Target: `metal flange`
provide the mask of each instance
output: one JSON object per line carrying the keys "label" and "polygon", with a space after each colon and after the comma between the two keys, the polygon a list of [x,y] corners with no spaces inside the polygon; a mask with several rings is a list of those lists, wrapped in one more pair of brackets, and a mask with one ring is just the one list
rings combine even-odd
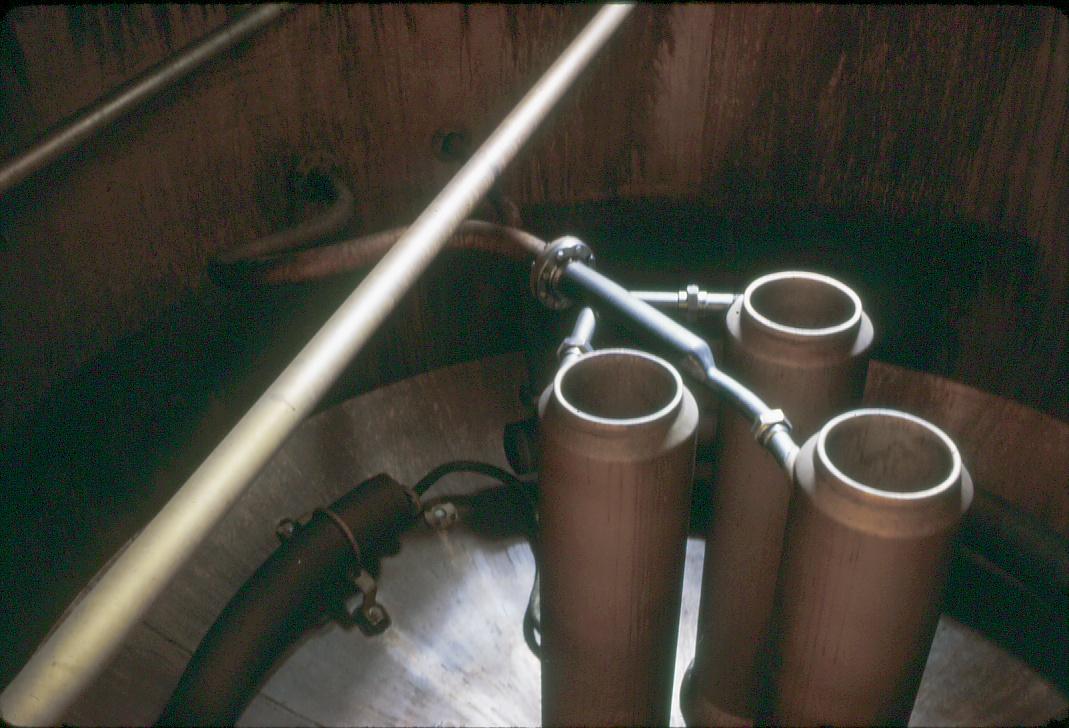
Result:
{"label": "metal flange", "polygon": [[533,263],[531,275],[531,289],[536,298],[548,308],[558,310],[566,308],[572,304],[572,300],[560,292],[558,286],[561,275],[567,264],[573,261],[579,261],[593,268],[595,255],[587,245],[575,237],[565,236],[548,244]]}

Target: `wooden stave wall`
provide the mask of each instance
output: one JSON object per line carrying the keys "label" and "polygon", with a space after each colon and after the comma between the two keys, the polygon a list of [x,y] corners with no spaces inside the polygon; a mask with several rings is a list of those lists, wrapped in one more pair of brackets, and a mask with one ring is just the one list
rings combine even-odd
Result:
{"label": "wooden stave wall", "polygon": [[[995,251],[975,251],[984,262],[984,295],[961,316],[961,331],[970,344],[961,351],[952,374],[965,382],[1024,401],[1056,416],[1069,417],[1067,324],[1069,320],[1069,35],[1065,17],[1050,8],[688,5],[643,7],[505,178],[505,189],[522,204],[645,196],[702,197],[726,208],[767,205],[789,208],[834,207],[887,215],[959,219],[1027,238],[1035,253],[1006,270]],[[594,11],[582,6],[301,6],[273,28],[0,201],[5,268],[0,277],[4,397],[13,416],[30,411],[51,385],[204,283],[203,266],[213,252],[286,224],[279,180],[293,156],[326,151],[337,157],[357,192],[360,228],[371,230],[410,220],[454,169],[433,156],[430,139],[439,128],[461,128],[481,140]],[[92,99],[239,12],[228,6],[16,7],[3,20],[3,152],[8,153]]]}

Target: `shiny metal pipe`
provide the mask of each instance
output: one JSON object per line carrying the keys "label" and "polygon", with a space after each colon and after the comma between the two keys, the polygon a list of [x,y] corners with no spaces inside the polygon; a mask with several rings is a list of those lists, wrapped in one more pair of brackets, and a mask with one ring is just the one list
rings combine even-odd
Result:
{"label": "shiny metal pipe", "polygon": [[939,616],[952,543],[960,521],[971,502],[974,488],[954,443],[941,430],[913,415],[886,409],[862,409],[834,417],[804,444],[796,461],[796,491],[791,503],[777,603],[772,721],[781,725],[905,725],[909,718]]}
{"label": "shiny metal pipe", "polygon": [[123,116],[239,43],[271,24],[296,6],[291,4],[265,4],[254,7],[236,19],[152,67],[140,75],[75,114],[26,150],[0,165],[0,196],[33,174],[60,158]]}
{"label": "shiny metal pipe", "polygon": [[665,725],[669,724],[698,417],[695,400],[672,365],[647,353],[624,349],[604,349],[568,360],[558,371],[542,418],[539,517],[539,552],[542,676],[542,720],[544,725]]}
{"label": "shiny metal pipe", "polygon": [[[581,262],[573,260],[565,263],[559,275],[559,285],[568,295],[583,299],[603,312],[614,316],[637,333],[647,336],[672,349],[680,359],[680,365],[683,370],[737,408],[753,423],[755,437],[787,474],[791,472],[798,448],[786,424],[780,421],[782,412],[772,409],[756,394],[730,375],[717,367],[710,347],[706,341],[649,304],[639,299],[618,284]],[[553,243],[540,256],[553,253]]]}
{"label": "shiny metal pipe", "polygon": [[0,714],[11,724],[52,724],[61,721],[64,710],[103,668],[127,634],[206,536],[355,356],[520,149],[566,91],[632,10],[633,5],[608,5],[602,8],[486,141],[411,226],[165,506],[69,613],[0,696]]}
{"label": "shiny metal pipe", "polygon": [[701,289],[696,285],[692,284],[678,291],[644,291],[640,290],[630,291],[631,295],[653,306],[663,308],[683,311],[694,315],[718,313],[727,310],[739,296],[732,293],[719,293],[709,292]]}
{"label": "shiny metal pipe", "polygon": [[[684,679],[680,706],[688,725],[750,724],[759,711],[759,677],[768,665],[767,636],[772,613],[783,535],[792,488],[790,477],[753,439],[751,421],[733,408],[722,407],[718,422],[716,480],[711,496],[712,516],[708,527],[694,660]],[[791,271],[766,275],[752,282],[726,315],[725,368],[765,399],[784,409],[798,438],[807,438],[831,417],[858,403],[862,394],[874,329],[856,294],[840,282],[819,274]]]}

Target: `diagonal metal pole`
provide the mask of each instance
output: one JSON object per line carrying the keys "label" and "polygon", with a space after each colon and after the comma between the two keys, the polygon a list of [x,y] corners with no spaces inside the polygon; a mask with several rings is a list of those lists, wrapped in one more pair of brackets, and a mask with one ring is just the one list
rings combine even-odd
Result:
{"label": "diagonal metal pole", "polygon": [[6,723],[39,725],[59,723],[66,709],[105,666],[129,632],[203,540],[373,334],[567,90],[630,13],[632,4],[605,5],[513,110],[209,456],[96,583],[69,612],[0,696],[0,715]]}
{"label": "diagonal metal pole", "polygon": [[52,163],[136,108],[231,48],[268,26],[294,7],[290,4],[264,4],[249,11],[149,69],[132,80],[78,112],[25,150],[0,164],[0,196],[30,176]]}

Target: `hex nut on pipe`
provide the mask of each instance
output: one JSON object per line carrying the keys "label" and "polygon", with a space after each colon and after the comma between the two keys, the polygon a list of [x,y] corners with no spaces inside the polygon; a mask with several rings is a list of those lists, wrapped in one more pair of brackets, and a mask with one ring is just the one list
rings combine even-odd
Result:
{"label": "hex nut on pipe", "polygon": [[672,365],[647,353],[623,349],[606,349],[576,357],[560,367],[546,402],[541,429],[540,561],[542,657],[542,720],[544,725],[668,725],[670,714],[698,418],[695,400]]}
{"label": "hex nut on pipe", "polygon": [[[760,712],[761,677],[767,670],[769,654],[767,641],[791,488],[790,478],[756,440],[752,424],[734,408],[722,405],[719,419],[711,518],[707,538],[694,660],[685,675],[681,695],[681,709],[688,725],[746,725]],[[861,399],[874,330],[855,291],[831,277],[807,272],[789,271],[765,275],[753,281],[727,311],[724,368],[772,406],[783,409],[798,439],[808,438],[830,417],[855,405]]]}
{"label": "hex nut on pipe", "polygon": [[952,544],[960,521],[973,499],[973,485],[954,444],[940,429],[913,415],[886,409],[862,409],[835,417],[803,445],[795,464],[796,491],[791,502],[775,617],[774,724],[905,725],[909,718],[939,616]]}

